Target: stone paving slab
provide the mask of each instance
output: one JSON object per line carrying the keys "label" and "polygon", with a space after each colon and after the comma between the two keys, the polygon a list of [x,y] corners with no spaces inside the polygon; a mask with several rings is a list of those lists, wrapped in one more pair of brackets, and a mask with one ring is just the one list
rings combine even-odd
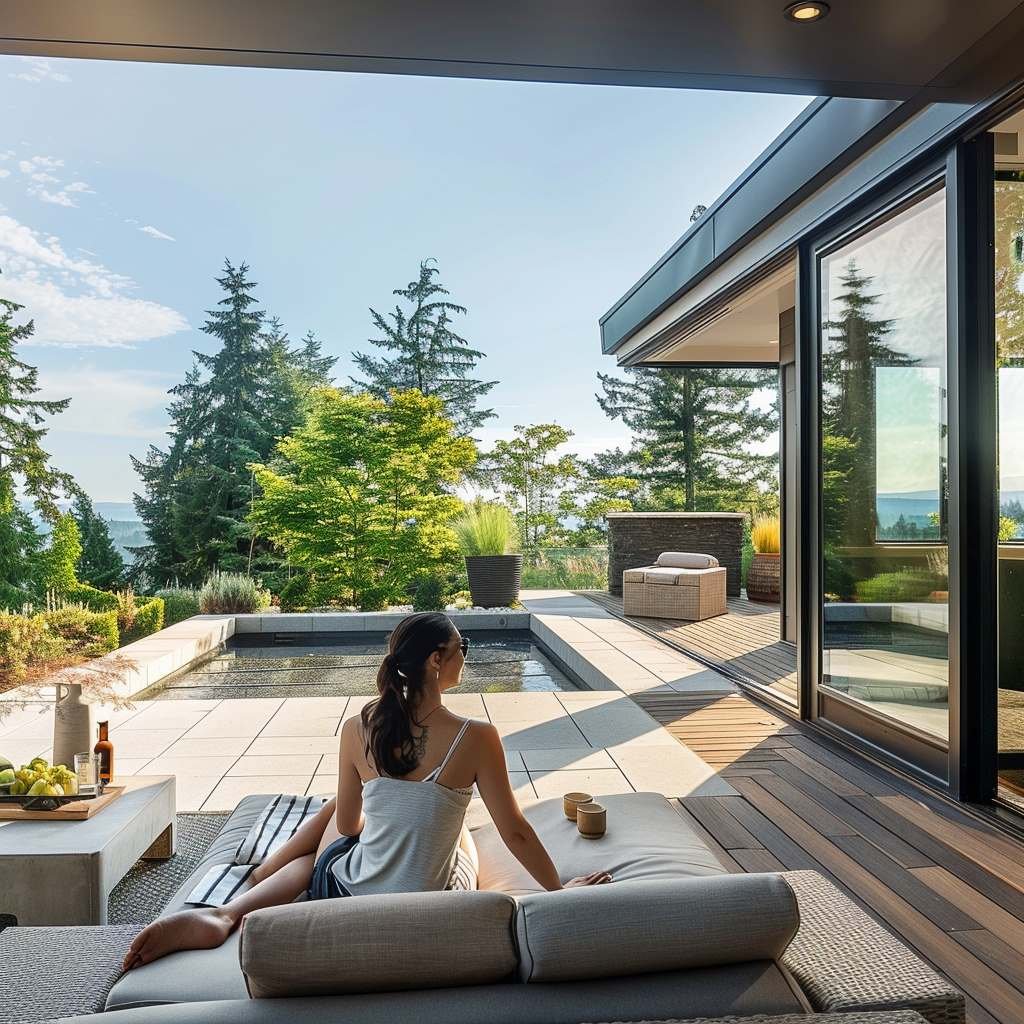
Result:
{"label": "stone paving slab", "polygon": [[[524,801],[580,788],[596,795],[634,790],[662,792],[669,796],[731,795],[736,792],[691,751],[679,744],[629,697],[634,692],[718,693],[735,691],[734,685],[706,667],[657,643],[585,599],[566,592],[528,592],[522,595],[538,636],[554,655],[594,688],[576,691],[452,694],[445,698],[454,713],[493,722],[502,737],[514,791]],[[183,702],[138,701],[129,708],[96,710],[110,721],[119,774],[176,774],[178,811],[229,811],[247,793],[283,790],[300,793],[333,792],[336,786],[339,734],[343,720],[359,713],[371,697],[312,697],[207,699]],[[0,753],[19,763],[50,752],[53,712],[36,706],[17,710],[0,721]],[[471,821],[487,814],[477,796],[472,803]],[[208,635],[201,621],[197,632]]]}

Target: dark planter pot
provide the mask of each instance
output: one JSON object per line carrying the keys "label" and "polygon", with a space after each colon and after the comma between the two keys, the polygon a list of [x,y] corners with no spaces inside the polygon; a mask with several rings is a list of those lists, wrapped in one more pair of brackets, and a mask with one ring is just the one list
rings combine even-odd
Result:
{"label": "dark planter pot", "polygon": [[780,599],[780,588],[781,566],[779,553],[755,553],[748,572],[747,583],[747,596],[749,600],[778,603]]}
{"label": "dark planter pot", "polygon": [[474,605],[484,607],[502,607],[512,605],[518,598],[521,586],[522,564],[523,559],[521,554],[508,555],[482,556],[465,556],[472,600]]}

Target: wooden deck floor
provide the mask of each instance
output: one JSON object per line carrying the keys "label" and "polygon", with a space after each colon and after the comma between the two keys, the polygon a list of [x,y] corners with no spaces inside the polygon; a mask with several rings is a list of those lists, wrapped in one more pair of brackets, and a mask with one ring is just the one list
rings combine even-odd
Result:
{"label": "wooden deck floor", "polygon": [[966,994],[972,1024],[1021,1024],[1024,1020],[1024,844],[975,818],[971,813],[844,749],[740,694],[730,696],[647,694],[632,698],[716,769],[741,795],[684,799],[682,803],[691,820],[711,843],[725,866],[734,872],[810,868],[824,873],[903,939]]}
{"label": "wooden deck floor", "polygon": [[[627,620],[674,647],[697,657],[735,680],[755,683],[775,689],[795,701],[797,692],[795,647],[780,640],[780,614],[778,605],[756,603],[743,598],[728,598],[726,614],[699,622],[656,618],[631,617]],[[587,597],[618,615],[622,616],[622,598],[605,593],[586,592]]]}

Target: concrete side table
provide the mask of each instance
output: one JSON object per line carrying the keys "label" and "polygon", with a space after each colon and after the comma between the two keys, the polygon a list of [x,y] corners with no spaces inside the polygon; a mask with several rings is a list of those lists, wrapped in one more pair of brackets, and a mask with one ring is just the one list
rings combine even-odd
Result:
{"label": "concrete side table", "polygon": [[126,785],[125,793],[93,817],[82,821],[0,821],[0,871],[5,883],[0,889],[0,914],[13,914],[22,926],[106,924],[108,893],[140,858],[166,859],[173,854],[175,842],[175,777],[131,777],[117,783]]}

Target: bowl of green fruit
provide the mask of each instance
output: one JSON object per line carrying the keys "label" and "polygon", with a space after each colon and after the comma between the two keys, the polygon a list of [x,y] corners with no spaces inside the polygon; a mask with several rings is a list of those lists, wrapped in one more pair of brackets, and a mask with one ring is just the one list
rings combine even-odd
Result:
{"label": "bowl of green fruit", "polygon": [[17,769],[6,758],[0,758],[0,803],[17,804],[32,810],[52,810],[71,800],[80,799],[76,775],[65,765],[52,765],[43,758],[36,758]]}

